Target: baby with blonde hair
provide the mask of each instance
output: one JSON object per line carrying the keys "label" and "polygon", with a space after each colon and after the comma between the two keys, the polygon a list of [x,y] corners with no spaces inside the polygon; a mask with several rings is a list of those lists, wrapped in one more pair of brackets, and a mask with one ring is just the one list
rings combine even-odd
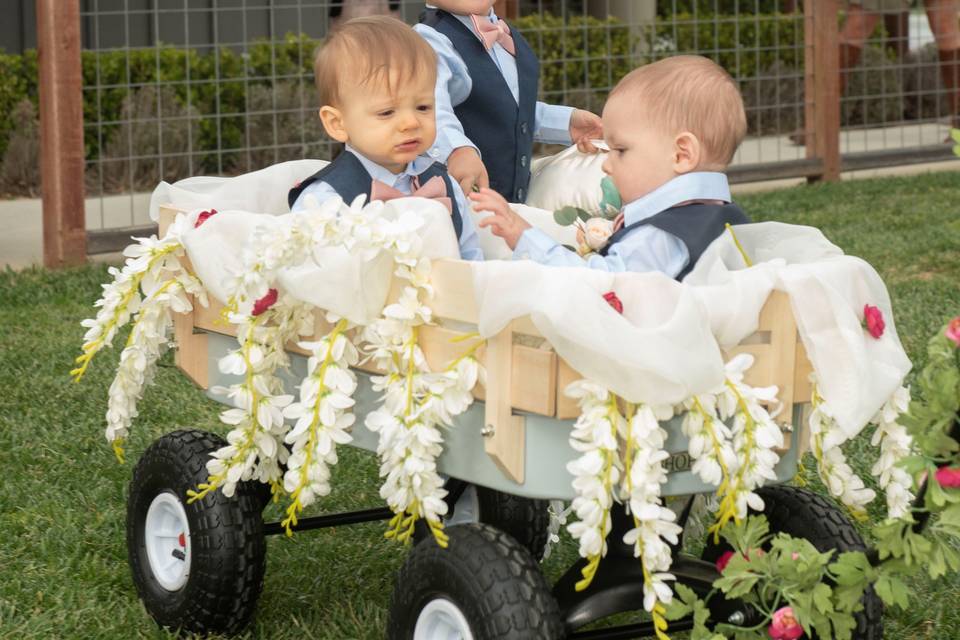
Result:
{"label": "baby with blonde hair", "polygon": [[350,20],[328,37],[318,52],[314,64],[315,78],[320,100],[319,117],[329,137],[346,144],[345,150],[323,169],[294,186],[288,194],[289,205],[294,212],[305,206],[307,196],[313,196],[319,203],[337,195],[348,203],[362,193],[371,201],[410,195],[435,198],[450,210],[454,229],[458,236],[461,258],[483,260],[467,201],[459,185],[449,177],[445,166],[423,154],[433,143],[436,136],[435,110],[436,56],[432,48],[407,25],[392,17],[373,16]]}
{"label": "baby with blonde hair", "polygon": [[493,212],[478,223],[506,241],[516,259],[531,259],[541,263],[560,266],[582,266],[609,271],[658,271],[680,280],[691,270],[706,247],[730,225],[750,221],[737,205],[732,203],[727,179],[724,173],[746,132],[746,117],[740,92],[730,75],[715,63],[704,57],[683,55],[664,59],[632,71],[613,88],[603,111],[603,132],[609,149],[602,170],[609,175],[625,203],[606,245],[585,259],[531,226],[512,210],[503,198],[486,188],[470,196],[476,209]]}

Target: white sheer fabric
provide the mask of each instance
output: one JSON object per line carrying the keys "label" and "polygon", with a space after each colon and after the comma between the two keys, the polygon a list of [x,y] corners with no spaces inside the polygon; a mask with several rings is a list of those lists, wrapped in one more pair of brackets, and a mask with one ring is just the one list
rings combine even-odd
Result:
{"label": "white sheer fabric", "polygon": [[[601,181],[605,175],[601,169],[606,153],[588,154],[582,153],[573,145],[554,155],[534,160],[531,166],[531,180],[526,201],[529,206],[547,210],[552,212],[565,206],[576,206],[594,215],[600,214],[600,203],[602,198]],[[600,148],[606,148],[604,144],[600,143]]]}
{"label": "white sheer fabric", "polygon": [[[678,402],[693,394],[715,388],[723,379],[722,347],[734,345],[756,329],[759,311],[770,292],[776,288],[789,294],[802,339],[820,382],[821,391],[847,436],[853,437],[900,385],[910,366],[896,332],[889,296],[876,271],[862,260],[844,254],[814,228],[769,222],[736,227],[736,234],[755,266],[747,268],[729,233],[714,241],[682,284],[657,273],[608,273],[584,269],[548,267],[527,261],[497,260],[511,257],[505,243],[481,229],[481,244],[489,260],[472,264],[481,335],[491,337],[512,319],[528,315],[553,346],[574,368],[629,400],[655,403]],[[184,245],[197,273],[214,297],[225,301],[227,280],[241,270],[243,249],[259,225],[283,224],[288,187],[324,166],[321,161],[295,161],[234,178],[192,178],[172,184],[161,184],[154,193],[150,212],[155,215],[162,202],[186,209],[215,208],[221,212],[184,236]],[[278,285],[295,297],[365,325],[377,317],[386,299],[393,267],[386,257],[364,263],[341,247],[318,251],[314,261],[282,273]],[[458,257],[458,247],[448,213],[434,201],[403,197],[383,206],[382,215],[397,216],[411,209],[426,217],[421,235],[426,256]],[[573,228],[556,225],[549,210],[517,206],[526,219],[563,243],[573,244]],[[865,303],[881,308],[887,323],[886,331],[880,340],[871,338],[860,324]],[[617,314],[601,297],[613,290],[624,304],[624,315]],[[568,204],[584,205],[570,194]]]}

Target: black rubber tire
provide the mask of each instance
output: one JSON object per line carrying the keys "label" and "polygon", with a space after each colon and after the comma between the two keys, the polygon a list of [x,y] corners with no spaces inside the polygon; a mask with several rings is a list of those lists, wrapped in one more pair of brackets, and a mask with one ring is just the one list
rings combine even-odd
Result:
{"label": "black rubber tire", "polygon": [[[866,551],[866,546],[860,535],[841,509],[833,502],[823,496],[803,488],[784,485],[762,487],[757,492],[763,500],[765,506],[763,514],[769,521],[771,534],[782,532],[798,538],[807,539],[820,553],[835,548],[838,552],[855,551]],[[881,640],[883,633],[883,604],[871,587],[863,596],[864,609],[855,615],[857,626],[852,635],[852,640]],[[711,535],[702,556],[706,560],[713,562],[729,547],[725,542],[714,544]]]}
{"label": "black rubber tire", "polygon": [[529,551],[535,560],[541,560],[547,543],[550,519],[547,500],[526,498],[478,486],[477,491],[480,521],[491,525],[510,535]]}
{"label": "black rubber tire", "polygon": [[416,545],[408,556],[398,575],[391,599],[387,635],[389,640],[411,640],[420,612],[429,602],[440,597],[449,600],[465,615],[475,640],[555,640],[563,637],[564,631],[556,601],[536,561],[512,536],[484,523],[469,523],[449,527],[449,548],[443,549],[429,539]]}
{"label": "black rubber tire", "polygon": [[[162,627],[186,633],[237,633],[249,623],[262,589],[265,569],[266,548],[257,483],[240,483],[233,497],[228,498],[218,490],[191,504],[187,504],[186,491],[207,480],[206,464],[210,453],[227,444],[220,436],[197,430],[180,430],[158,438],[144,453],[136,465],[130,485],[127,514],[127,535],[128,559],[137,592],[149,614]],[[147,511],[154,497],[167,491],[179,498],[185,509],[190,530],[190,572],[185,585],[176,591],[169,591],[160,584],[150,568],[145,545],[145,523]]]}

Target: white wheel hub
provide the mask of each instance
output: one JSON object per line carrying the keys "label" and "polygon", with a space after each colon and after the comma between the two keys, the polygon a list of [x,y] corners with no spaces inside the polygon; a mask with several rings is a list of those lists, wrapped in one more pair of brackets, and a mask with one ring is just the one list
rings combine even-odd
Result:
{"label": "white wheel hub", "polygon": [[413,635],[413,640],[474,640],[469,624],[461,610],[451,601],[445,598],[437,598],[429,602],[421,611],[417,619]]}
{"label": "white wheel hub", "polygon": [[145,543],[150,569],[162,587],[169,591],[177,591],[185,585],[188,579],[191,561],[189,523],[183,505],[172,492],[162,492],[154,498],[147,512],[145,526]]}

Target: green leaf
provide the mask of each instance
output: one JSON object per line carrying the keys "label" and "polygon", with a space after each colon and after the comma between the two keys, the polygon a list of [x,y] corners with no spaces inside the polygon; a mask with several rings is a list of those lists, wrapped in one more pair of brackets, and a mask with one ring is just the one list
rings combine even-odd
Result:
{"label": "green leaf", "polygon": [[568,226],[574,223],[578,218],[581,213],[585,213],[582,209],[570,206],[566,206],[554,212],[554,219],[556,223],[562,226]]}
{"label": "green leaf", "polygon": [[886,573],[882,573],[875,584],[875,590],[877,594],[887,606],[896,606],[902,609],[906,610],[909,604],[909,592],[906,584],[897,577],[885,572]]}
{"label": "green leaf", "polygon": [[579,219],[585,222],[591,219],[592,217],[589,213],[584,210],[580,209],[577,209]]}
{"label": "green leaf", "polygon": [[619,212],[622,207],[622,201],[620,195],[609,176],[605,176],[601,181],[602,198],[600,202],[600,209],[606,217],[609,208]]}
{"label": "green leaf", "polygon": [[950,134],[953,140],[959,144],[960,144],[960,129],[956,128],[955,128],[951,130]]}
{"label": "green leaf", "polygon": [[820,583],[815,585],[812,592],[813,600],[813,604],[816,610],[824,614],[828,614],[834,611],[834,605],[832,601],[832,589],[826,584]]}

